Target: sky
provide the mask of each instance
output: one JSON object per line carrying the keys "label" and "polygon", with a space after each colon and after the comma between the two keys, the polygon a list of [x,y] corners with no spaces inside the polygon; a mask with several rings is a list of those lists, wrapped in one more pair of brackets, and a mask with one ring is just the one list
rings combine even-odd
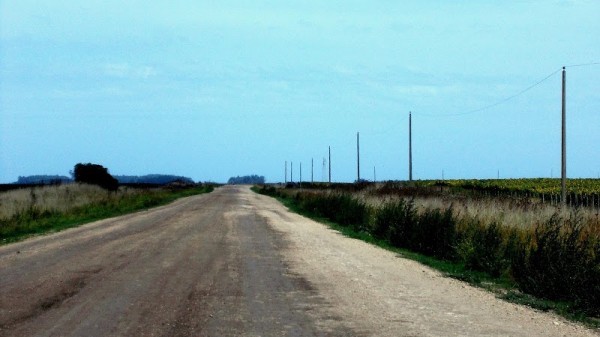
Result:
{"label": "sky", "polygon": [[600,178],[600,0],[484,1],[324,1],[320,0],[284,1],[226,1],[0,0],[0,183],[11,183],[21,176],[41,174],[68,175],[76,163],[103,164],[114,175],[177,174],[199,181],[226,182],[230,176],[263,174],[269,182],[284,181],[286,161],[289,175],[293,164],[293,180],[298,182],[301,164],[303,181],[327,179],[328,150],[331,146],[332,181],[349,183],[357,178],[356,136],[359,132],[361,179],[408,180],[408,114],[412,110],[413,179],[559,177],[561,160],[561,68],[567,65],[567,176]]}

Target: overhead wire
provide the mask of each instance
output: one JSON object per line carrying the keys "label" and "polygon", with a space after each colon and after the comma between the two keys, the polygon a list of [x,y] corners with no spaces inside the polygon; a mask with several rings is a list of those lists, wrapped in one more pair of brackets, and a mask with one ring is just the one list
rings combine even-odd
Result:
{"label": "overhead wire", "polygon": [[416,114],[424,116],[434,117],[453,116],[459,116],[471,114],[483,111],[497,106],[505,103],[523,94],[546,81],[556,74],[562,70],[562,68],[559,68],[540,80],[522,90],[517,93],[502,99],[494,103],[475,109],[456,113],[440,114],[433,114],[418,112]]}
{"label": "overhead wire", "polygon": [[[428,113],[414,112],[419,115],[431,117],[446,117],[459,116],[471,114],[483,111],[498,106],[507,102],[519,96],[520,96],[534,88],[543,83],[561,71],[563,68],[558,68],[540,80],[530,85],[524,89],[510,96],[504,98],[491,104],[475,109],[456,113],[440,114],[434,114]],[[564,68],[583,67],[584,66],[600,65],[600,62],[591,62],[589,63],[575,64],[564,66]]]}
{"label": "overhead wire", "polygon": [[600,65],[600,62],[591,62],[589,63],[577,64],[565,66],[565,68],[579,67],[586,66],[596,65]]}

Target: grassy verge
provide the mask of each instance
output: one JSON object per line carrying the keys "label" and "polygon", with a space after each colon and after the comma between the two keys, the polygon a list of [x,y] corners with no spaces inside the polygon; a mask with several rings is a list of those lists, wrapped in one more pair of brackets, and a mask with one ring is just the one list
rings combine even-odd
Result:
{"label": "grassy verge", "polygon": [[0,219],[0,245],[21,240],[33,235],[59,231],[86,223],[106,218],[125,214],[166,204],[182,197],[211,192],[214,188],[208,185],[195,187],[182,189],[151,189],[125,193],[119,192],[106,193],[100,198],[91,203],[62,210],[51,208],[45,208],[33,203],[29,206],[18,211],[7,218]]}
{"label": "grassy verge", "polygon": [[[365,241],[396,253],[403,257],[417,261],[439,271],[448,276],[491,291],[504,300],[529,306],[542,311],[552,311],[570,320],[581,322],[592,328],[600,328],[600,320],[595,314],[600,304],[588,302],[596,293],[593,266],[583,265],[572,270],[571,277],[579,270],[590,271],[580,279],[570,278],[576,282],[583,280],[584,291],[578,290],[577,294],[570,293],[572,288],[560,289],[562,279],[547,270],[554,272],[554,265],[544,266],[548,261],[540,260],[540,256],[552,255],[551,260],[555,261],[565,257],[554,257],[555,252],[566,252],[565,247],[555,244],[564,238],[559,231],[554,231],[554,223],[544,224],[536,235],[533,248],[528,240],[509,239],[512,232],[504,233],[494,224],[487,226],[475,224],[462,228],[450,212],[430,210],[422,214],[415,214],[410,203],[392,204],[389,209],[367,210],[358,201],[350,199],[346,196],[293,193],[280,193],[272,187],[255,188],[255,192],[275,197],[292,211],[325,224],[347,236]],[[565,292],[562,299],[554,299],[543,296],[545,287]],[[452,242],[432,239],[442,237],[452,237]],[[565,275],[567,266],[563,263],[559,272]],[[515,264],[508,260],[510,254],[515,255]],[[546,245],[551,248],[549,252],[544,251]],[[536,288],[532,289],[530,284],[535,284]],[[538,291],[542,296],[534,296]],[[437,235],[430,235],[437,230]]]}

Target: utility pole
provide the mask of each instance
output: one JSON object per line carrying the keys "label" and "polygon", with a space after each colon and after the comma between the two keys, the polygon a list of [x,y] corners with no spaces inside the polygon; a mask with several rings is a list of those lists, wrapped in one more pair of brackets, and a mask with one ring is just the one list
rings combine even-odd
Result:
{"label": "utility pole", "polygon": [[561,162],[561,203],[564,208],[566,205],[566,143],[566,71],[563,65],[562,72],[562,140],[561,145],[562,149]]}
{"label": "utility pole", "polygon": [[290,162],[290,182],[293,183],[293,162]]}
{"label": "utility pole", "polygon": [[302,164],[300,161],[300,171],[299,176],[300,180],[299,181],[300,185],[302,185]]}
{"label": "utility pole", "polygon": [[409,180],[411,183],[413,179],[412,176],[412,114],[409,110]]}
{"label": "utility pole", "polygon": [[285,161],[285,173],[284,178],[285,176],[284,181],[286,185],[287,183],[287,161]]}
{"label": "utility pole", "polygon": [[328,166],[329,170],[328,170],[329,172],[329,184],[331,184],[331,149],[329,145],[329,158],[328,162],[329,168]]}
{"label": "utility pole", "polygon": [[360,156],[359,139],[359,134],[357,131],[357,182],[360,182]]}
{"label": "utility pole", "polygon": [[373,170],[373,177],[374,175],[373,182],[375,183],[377,182],[376,177],[376,168],[374,165]]}
{"label": "utility pole", "polygon": [[311,183],[314,183],[314,158],[311,158]]}

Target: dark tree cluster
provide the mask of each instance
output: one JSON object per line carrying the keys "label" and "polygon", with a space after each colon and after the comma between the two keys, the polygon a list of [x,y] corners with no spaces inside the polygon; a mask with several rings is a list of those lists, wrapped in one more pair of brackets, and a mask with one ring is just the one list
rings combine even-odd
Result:
{"label": "dark tree cluster", "polygon": [[108,173],[108,169],[102,166],[97,164],[90,164],[92,163],[83,164],[79,163],[75,165],[73,173],[73,177],[76,182],[92,184],[97,185],[101,187],[110,191],[116,191],[118,188],[118,181],[113,176]]}
{"label": "dark tree cluster", "polygon": [[153,174],[148,175],[138,176],[115,175],[114,177],[122,184],[147,184],[166,185],[175,182],[190,184],[194,184],[194,182],[191,178],[180,176],[173,175]]}
{"label": "dark tree cluster", "polygon": [[264,176],[252,175],[248,175],[246,176],[242,176],[232,177],[228,180],[228,184],[264,184],[265,182],[265,178]]}

